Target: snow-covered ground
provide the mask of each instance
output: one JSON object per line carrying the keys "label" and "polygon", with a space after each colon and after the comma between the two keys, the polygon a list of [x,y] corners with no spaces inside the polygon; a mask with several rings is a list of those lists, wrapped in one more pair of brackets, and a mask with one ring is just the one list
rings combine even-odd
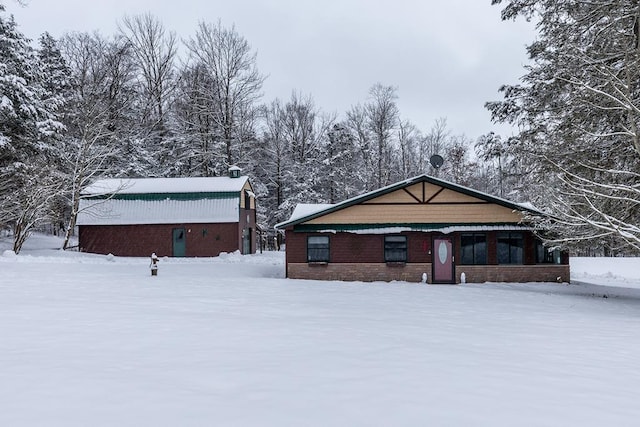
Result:
{"label": "snow-covered ground", "polygon": [[[455,286],[429,286],[405,282],[382,283],[332,282],[285,280],[282,252],[242,257],[234,254],[204,259],[161,259],[158,277],[150,277],[147,259],[110,257],[57,251],[59,240],[40,236],[29,241],[20,256],[0,256],[0,426],[578,426],[637,426],[640,419],[640,259],[572,259],[573,284],[471,284]],[[0,255],[10,243],[0,240]]]}

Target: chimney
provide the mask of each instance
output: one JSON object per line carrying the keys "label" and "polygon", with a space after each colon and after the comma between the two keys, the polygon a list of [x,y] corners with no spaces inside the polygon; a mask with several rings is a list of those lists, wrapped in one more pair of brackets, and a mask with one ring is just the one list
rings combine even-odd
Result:
{"label": "chimney", "polygon": [[240,176],[241,169],[239,167],[235,166],[232,166],[228,168],[229,173],[229,177],[232,178],[239,178]]}

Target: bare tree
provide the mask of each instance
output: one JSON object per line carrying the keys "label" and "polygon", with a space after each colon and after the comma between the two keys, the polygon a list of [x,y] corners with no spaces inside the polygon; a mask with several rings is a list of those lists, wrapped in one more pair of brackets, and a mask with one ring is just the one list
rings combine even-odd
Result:
{"label": "bare tree", "polygon": [[444,155],[446,161],[443,168],[445,176],[452,181],[459,184],[469,186],[475,171],[476,164],[470,160],[469,156],[470,146],[470,141],[463,135],[452,137],[446,148]]}
{"label": "bare tree", "polygon": [[68,135],[66,139],[62,166],[64,171],[65,197],[70,210],[63,243],[63,249],[68,249],[74,231],[79,210],[80,193],[94,180],[110,175],[116,175],[123,169],[116,164],[127,160],[122,158],[127,149],[126,144],[121,144],[122,139],[127,140],[126,131],[123,127],[128,121],[120,118],[129,116],[131,97],[128,84],[129,69],[120,56],[129,54],[124,45],[116,41],[110,42],[100,36],[80,33],[67,35],[60,43],[72,73],[72,89],[74,95],[70,104],[71,113],[67,118]]}
{"label": "bare tree", "polygon": [[421,173],[421,166],[420,162],[422,153],[419,152],[419,142],[421,137],[417,128],[411,123],[407,121],[400,121],[398,129],[398,136],[400,160],[402,178],[407,178]]}
{"label": "bare tree", "polygon": [[41,168],[37,170],[32,170],[28,173],[21,176],[0,176],[4,183],[11,183],[10,187],[14,190],[11,198],[0,198],[0,223],[11,223],[13,235],[13,250],[17,255],[21,250],[23,245],[34,229],[43,224],[50,222],[54,215],[53,204],[60,191],[60,183],[55,180],[54,175],[48,168]]}
{"label": "bare tree", "polygon": [[377,187],[379,188],[389,183],[391,178],[390,174],[392,169],[390,168],[393,143],[392,136],[399,123],[399,112],[396,102],[397,96],[395,87],[391,86],[387,86],[377,83],[369,90],[370,100],[365,106],[368,120],[368,125],[371,130],[376,147],[376,172],[375,170]]}
{"label": "bare tree", "polygon": [[188,65],[181,73],[177,91],[175,109],[179,124],[180,140],[180,147],[176,153],[175,160],[182,165],[181,172],[203,176],[213,176],[222,171],[217,166],[221,161],[220,151],[217,146],[219,139],[219,130],[214,120],[212,113],[215,107],[211,98],[208,94],[208,89],[213,84],[203,64]]}
{"label": "bare tree", "polygon": [[255,108],[254,104],[261,96],[260,91],[265,78],[258,72],[256,65],[256,54],[252,52],[250,45],[241,35],[236,32],[235,27],[224,28],[220,21],[214,25],[201,22],[195,36],[185,43],[190,54],[191,62],[206,73],[209,80],[207,85],[198,89],[202,91],[199,98],[213,108],[209,113],[211,121],[219,131],[219,137],[223,143],[225,164],[224,169],[228,166],[234,164],[238,156],[237,152],[239,120],[247,116],[247,110]]}
{"label": "bare tree", "polygon": [[132,53],[136,60],[137,69],[141,76],[142,92],[144,97],[143,122],[151,129],[164,129],[169,102],[174,88],[173,82],[174,76],[174,64],[177,52],[177,41],[175,33],[166,31],[161,22],[149,14],[123,18],[120,31],[132,48]]}
{"label": "bare tree", "polygon": [[352,136],[356,148],[358,152],[357,163],[354,168],[354,173],[358,174],[359,179],[362,183],[362,190],[369,191],[375,189],[376,185],[375,179],[376,161],[373,151],[373,137],[368,125],[367,114],[365,107],[359,104],[352,107],[347,113],[346,125]]}

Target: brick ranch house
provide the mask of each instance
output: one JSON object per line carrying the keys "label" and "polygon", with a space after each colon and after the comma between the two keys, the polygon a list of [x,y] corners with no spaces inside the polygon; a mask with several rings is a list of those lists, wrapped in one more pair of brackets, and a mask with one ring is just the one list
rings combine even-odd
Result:
{"label": "brick ranch house", "polygon": [[540,213],[530,208],[465,187],[425,175],[421,175],[333,205],[298,205],[290,219],[277,225],[277,229],[285,231],[286,253],[286,277],[299,279],[381,281],[398,280],[420,282],[425,276],[428,283],[459,284],[463,273],[468,283],[495,282],[570,282],[568,253],[547,250],[533,232],[533,226],[525,221],[525,212]]}
{"label": "brick ranch house", "polygon": [[244,254],[256,253],[256,200],[248,177],[240,175],[240,168],[231,167],[227,177],[115,179],[106,179],[95,182],[83,191],[77,219],[80,251],[104,254],[111,253],[118,256],[149,256],[155,252],[158,256],[189,257],[206,257],[239,250]]}

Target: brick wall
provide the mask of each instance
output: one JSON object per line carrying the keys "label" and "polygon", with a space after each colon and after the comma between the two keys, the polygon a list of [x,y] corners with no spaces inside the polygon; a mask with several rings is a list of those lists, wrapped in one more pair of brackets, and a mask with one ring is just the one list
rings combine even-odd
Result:
{"label": "brick wall", "polygon": [[[384,262],[384,235],[363,235],[351,233],[309,233],[286,230],[286,245],[287,277],[304,279],[378,281],[405,280],[411,282],[420,282],[423,272],[427,272],[429,282],[431,282],[432,243],[433,233],[415,232],[399,233],[407,236],[407,264],[389,265]],[[460,273],[465,272],[467,283],[500,282],[555,282],[559,276],[562,282],[569,282],[568,256],[563,256],[564,265],[544,264],[535,264],[535,237],[530,233],[524,231],[524,265],[497,265],[497,232],[487,232],[488,265],[454,265],[455,281],[460,282]],[[307,264],[307,239],[308,235],[319,235],[330,236],[330,262],[326,264]],[[460,233],[452,233],[455,260],[460,260]]]}
{"label": "brick wall", "polygon": [[[330,242],[330,260],[334,263],[379,263],[384,262],[384,235],[363,235],[351,233],[323,233],[303,233],[286,230],[287,261],[293,263],[305,263],[307,259],[307,236],[314,235],[320,235],[329,236]],[[431,234],[419,232],[406,232],[399,234],[407,236],[408,262],[425,263],[431,262]]]}
{"label": "brick wall", "polygon": [[79,226],[79,245],[81,251],[86,252],[105,254],[111,253],[118,256],[148,257],[153,251],[159,256],[173,256],[173,228],[184,228],[186,232],[186,257],[205,256],[216,256],[223,252],[233,252],[240,248],[240,243],[238,239],[238,223],[225,223],[223,224],[163,224],[141,225],[101,226]]}
{"label": "brick wall", "polygon": [[426,272],[429,277],[431,274],[431,264],[427,263],[420,263],[393,265],[388,265],[384,263],[359,263],[321,264],[291,263],[287,265],[289,278],[300,279],[327,280],[360,281],[370,282],[373,281],[391,281],[395,280],[413,282],[420,282],[422,279],[422,274]]}
{"label": "brick wall", "polygon": [[482,266],[474,265],[461,265],[455,266],[456,276],[456,281],[460,282],[460,276],[463,271],[465,274],[467,283],[500,282],[556,282],[559,277],[561,282],[570,282],[570,265],[542,264],[538,265],[486,265]]}
{"label": "brick wall", "polygon": [[[389,281],[396,280],[412,282],[420,282],[425,271],[428,276],[428,282],[432,283],[432,265],[428,263],[410,263],[402,265],[388,265],[384,263],[336,263],[322,264],[291,263],[287,265],[289,278],[298,279],[327,280],[362,281]],[[494,265],[492,266],[455,266],[455,272],[456,281],[460,283],[460,273],[465,273],[467,283],[501,282],[556,282],[559,276],[561,282],[570,282],[569,265]]]}

